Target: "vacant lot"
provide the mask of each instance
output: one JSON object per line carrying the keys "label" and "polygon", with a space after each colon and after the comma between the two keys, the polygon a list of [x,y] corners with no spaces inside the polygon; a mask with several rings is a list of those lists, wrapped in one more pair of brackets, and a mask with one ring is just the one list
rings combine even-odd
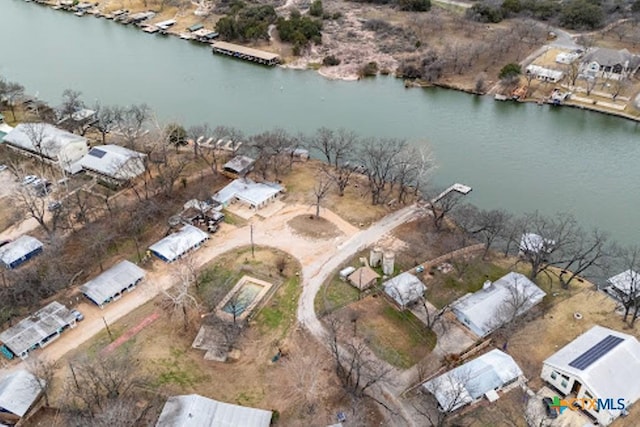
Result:
{"label": "vacant lot", "polygon": [[312,214],[307,215],[301,215],[292,219],[287,223],[294,231],[297,234],[314,238],[326,239],[336,237],[341,234],[340,230],[331,222],[326,219],[321,217],[317,218]]}
{"label": "vacant lot", "polygon": [[344,325],[351,325],[355,334],[366,339],[370,348],[377,357],[399,368],[409,368],[428,355],[435,345],[436,341],[435,334],[409,311],[400,312],[383,297],[375,294],[334,312],[334,316],[342,321]]}

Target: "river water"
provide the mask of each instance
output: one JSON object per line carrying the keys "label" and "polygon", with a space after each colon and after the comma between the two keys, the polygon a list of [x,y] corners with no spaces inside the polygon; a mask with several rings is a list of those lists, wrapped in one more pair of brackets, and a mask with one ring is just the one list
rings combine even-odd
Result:
{"label": "river water", "polygon": [[268,68],[212,54],[208,48],[175,38],[152,35],[102,19],[76,16],[19,0],[1,0],[0,5],[0,75],[23,83],[29,92],[55,104],[66,87],[82,91],[85,101],[91,104],[97,99],[108,104],[148,103],[162,120],[176,120],[188,125],[204,122],[235,126],[249,133],[281,127],[293,132],[311,132],[320,126],[349,128],[363,135],[408,138],[413,144],[431,144],[439,165],[434,181],[442,185],[461,182],[474,187],[469,200],[484,208],[504,208],[515,213],[537,210],[549,214],[560,211],[572,212],[586,227],[596,226],[611,233],[614,238],[624,243],[636,243],[640,226],[640,198],[636,189],[640,179],[640,128],[634,122],[575,109],[497,102],[488,97],[478,97],[443,89],[404,89],[401,80],[383,77],[356,82],[329,81],[312,72]]}

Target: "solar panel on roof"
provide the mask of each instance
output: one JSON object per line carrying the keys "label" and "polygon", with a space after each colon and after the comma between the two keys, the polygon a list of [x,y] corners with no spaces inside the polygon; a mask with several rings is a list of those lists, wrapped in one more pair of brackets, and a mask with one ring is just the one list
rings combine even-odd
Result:
{"label": "solar panel on roof", "polygon": [[106,153],[105,151],[95,148],[94,148],[88,153],[91,155],[98,158],[102,158]]}
{"label": "solar panel on roof", "polygon": [[583,370],[588,367],[606,354],[625,339],[612,335],[608,335],[581,355],[569,363],[570,366],[580,370]]}

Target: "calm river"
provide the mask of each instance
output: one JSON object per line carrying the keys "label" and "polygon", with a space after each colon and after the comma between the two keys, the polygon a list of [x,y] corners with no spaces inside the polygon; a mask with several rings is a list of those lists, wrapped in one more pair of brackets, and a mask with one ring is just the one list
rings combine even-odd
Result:
{"label": "calm river", "polygon": [[404,89],[399,79],[379,78],[356,82],[329,81],[312,72],[268,68],[213,55],[210,49],[174,38],[150,35],[106,20],[77,16],[18,0],[3,0],[0,4],[0,74],[24,84],[29,92],[55,104],[66,87],[80,90],[90,105],[95,99],[114,104],[148,103],[161,118],[180,121],[188,125],[203,122],[236,126],[249,133],[280,127],[296,132],[310,132],[321,126],[350,128],[364,135],[405,137],[416,144],[430,143],[440,164],[435,180],[442,185],[458,181],[474,187],[470,201],[484,208],[502,208],[518,213],[537,209],[546,213],[569,210],[586,226],[598,226],[623,243],[637,243],[640,226],[640,199],[637,189],[640,178],[640,128],[632,122],[573,109],[496,102],[490,98],[437,89]]}

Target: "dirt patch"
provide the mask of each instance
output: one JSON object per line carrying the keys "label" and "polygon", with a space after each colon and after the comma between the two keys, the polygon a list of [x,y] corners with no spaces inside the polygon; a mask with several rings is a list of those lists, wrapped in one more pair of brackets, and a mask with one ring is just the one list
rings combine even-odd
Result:
{"label": "dirt patch", "polygon": [[327,239],[336,237],[342,234],[338,228],[331,222],[321,217],[317,218],[313,215],[301,215],[292,219],[287,223],[294,231],[297,234],[314,238]]}

